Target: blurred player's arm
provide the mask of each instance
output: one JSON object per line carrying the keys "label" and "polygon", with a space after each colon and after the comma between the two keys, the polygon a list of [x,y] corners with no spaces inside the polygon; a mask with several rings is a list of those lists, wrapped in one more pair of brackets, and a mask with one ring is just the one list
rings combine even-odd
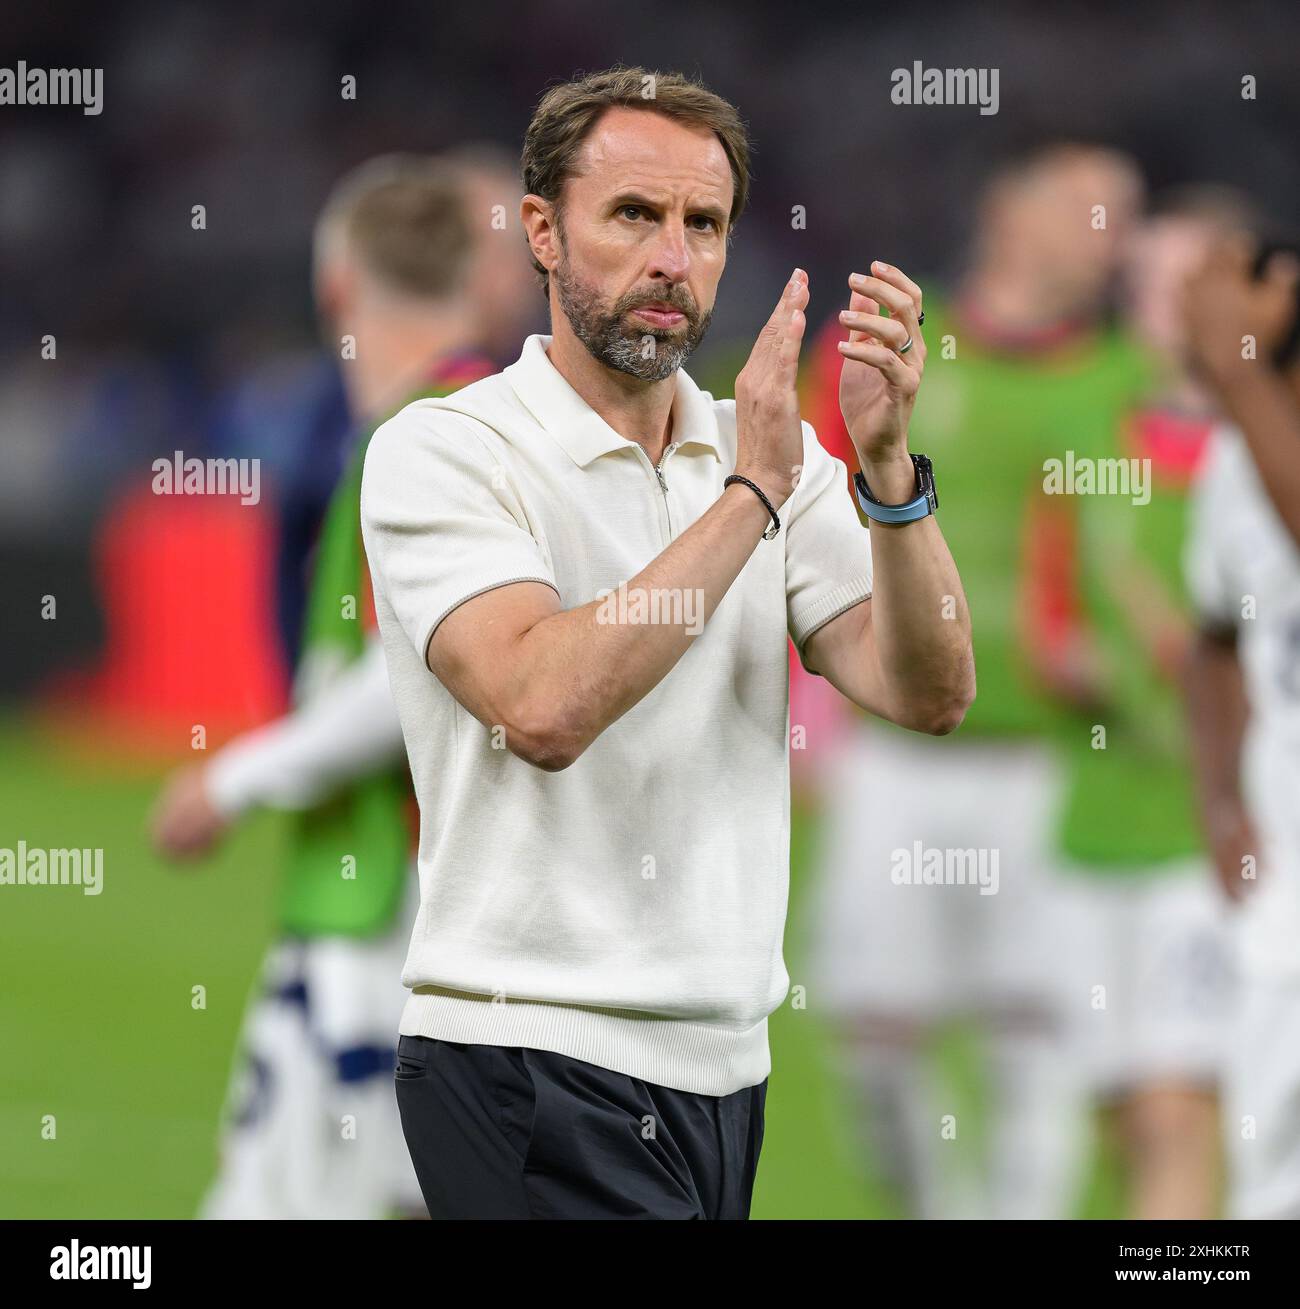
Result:
{"label": "blurred player's arm", "polygon": [[1243,858],[1257,855],[1253,830],[1243,802],[1240,786],[1241,746],[1248,714],[1239,659],[1237,654],[1235,629],[1206,623],[1194,639],[1186,670],[1185,691],[1192,743],[1192,760],[1202,824],[1212,853],[1220,886],[1230,899],[1240,899],[1248,884],[1243,878]]}
{"label": "blurred player's arm", "polygon": [[[1300,406],[1294,380],[1274,367],[1273,356],[1297,314],[1296,286],[1300,271],[1294,256],[1275,255],[1261,280],[1252,280],[1250,245],[1237,242],[1218,248],[1201,274],[1191,282],[1184,306],[1189,341],[1201,372],[1215,392],[1222,407],[1240,429],[1251,452],[1265,490],[1292,539],[1300,546]],[[1250,358],[1242,358],[1248,340],[1254,344]],[[1290,369],[1300,368],[1294,360]]]}
{"label": "blurred player's arm", "polygon": [[1219,389],[1220,401],[1241,430],[1260,474],[1261,482],[1289,535],[1300,547],[1300,427],[1300,411],[1295,392],[1280,374],[1263,366],[1246,367],[1233,374],[1232,380]]}
{"label": "blurred player's arm", "polygon": [[158,848],[171,855],[195,854],[208,847],[236,817],[257,806],[289,810],[305,809],[328,797],[338,787],[401,761],[404,741],[389,685],[382,647],[376,635],[370,639],[363,654],[307,705],[226,745],[208,764],[178,770],[166,787],[153,817],[153,835]]}
{"label": "blurred player's arm", "polygon": [[215,756],[207,768],[213,803],[225,818],[232,818],[256,806],[299,811],[320,802],[339,787],[401,761],[404,747],[400,724],[390,689],[382,645],[376,633],[369,640],[363,654],[305,706],[230,743]]}
{"label": "blurred player's arm", "polygon": [[1106,673],[1101,651],[1083,615],[1079,566],[1077,511],[1062,497],[1050,498],[1040,493],[1026,507],[1022,555],[1024,566],[1018,598],[1018,623],[1020,644],[1035,675],[1047,690],[1072,706],[1085,709],[1100,705],[1105,701]]}
{"label": "blurred player's arm", "polygon": [[1184,689],[1192,748],[1192,761],[1199,811],[1222,891],[1232,900],[1240,899],[1249,883],[1243,879],[1244,857],[1257,855],[1257,845],[1241,792],[1241,747],[1249,714],[1237,645],[1237,629],[1243,589],[1232,568],[1233,554],[1224,529],[1223,503],[1235,493],[1221,440],[1213,443],[1192,495],[1184,563],[1188,589],[1200,618],[1185,669]]}

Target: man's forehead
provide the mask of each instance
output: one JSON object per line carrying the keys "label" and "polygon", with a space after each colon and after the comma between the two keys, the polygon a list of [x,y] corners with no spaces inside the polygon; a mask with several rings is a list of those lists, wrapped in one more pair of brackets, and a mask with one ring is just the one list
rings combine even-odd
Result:
{"label": "man's forehead", "polygon": [[684,123],[650,110],[631,109],[619,106],[605,111],[586,137],[575,161],[574,175],[617,188],[639,185],[647,189],[689,187],[706,190],[729,205],[735,185],[727,155],[715,133],[707,127]]}
{"label": "man's forehead", "polygon": [[1081,192],[1100,193],[1126,200],[1139,194],[1141,183],[1131,165],[1124,159],[1101,150],[1082,150],[1075,152],[1063,153],[1042,161],[1019,178],[1012,177],[1008,193],[1010,197],[1035,197],[1053,200],[1072,200]]}
{"label": "man's forehead", "polygon": [[1144,258],[1176,266],[1198,261],[1214,241],[1215,229],[1207,223],[1203,223],[1188,215],[1167,215],[1147,222],[1138,230],[1132,243],[1133,248],[1140,249]]}

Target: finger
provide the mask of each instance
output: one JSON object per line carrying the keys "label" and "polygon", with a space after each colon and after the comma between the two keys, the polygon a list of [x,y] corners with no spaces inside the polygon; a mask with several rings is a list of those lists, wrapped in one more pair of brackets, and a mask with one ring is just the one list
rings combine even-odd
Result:
{"label": "finger", "polygon": [[782,335],[789,331],[794,315],[806,310],[810,297],[810,292],[807,274],[801,269],[795,269],[796,285],[786,302],[786,314],[782,327]]}
{"label": "finger", "polygon": [[790,278],[787,282],[766,326],[773,329],[778,336],[784,332],[793,308],[799,304],[800,297],[806,296],[807,292],[806,274],[800,268],[795,268]]}
{"label": "finger", "polygon": [[923,332],[920,326],[918,305],[908,293],[881,279],[855,274],[850,277],[850,283],[859,293],[872,295],[889,309],[891,317],[899,321],[907,329],[904,342],[899,343],[899,349],[910,338],[915,348],[909,350],[905,357],[909,365],[919,371],[923,368],[926,356]]}
{"label": "finger", "polygon": [[765,355],[770,358],[773,354],[779,353],[781,342],[788,328],[791,315],[796,308],[802,308],[807,302],[807,276],[802,269],[795,268],[770,316],[757,338],[750,359]]}
{"label": "finger", "polygon": [[879,278],[871,277],[856,273],[851,275],[849,282],[850,288],[871,297],[889,309],[891,316],[899,317],[910,327],[917,327],[918,309],[911,296],[906,292]]}
{"label": "finger", "polygon": [[787,371],[789,383],[793,386],[797,372],[797,367],[806,326],[806,316],[800,308],[796,308],[793,312],[785,333],[782,339],[778,353],[778,362],[781,368]]}
{"label": "finger", "polygon": [[[907,350],[905,356],[909,365],[919,370],[924,366],[926,351],[923,334],[918,324],[910,325],[903,315],[887,319],[874,313],[862,315],[851,309],[840,313],[839,319],[842,324],[855,330],[850,331],[849,341],[861,340],[868,336],[878,338],[901,354],[909,341],[913,344]],[[874,303],[854,292],[854,298],[874,306]]]}
{"label": "finger", "polygon": [[[863,314],[871,316],[879,316],[879,305],[867,296],[851,290],[848,312]],[[849,341],[856,341],[864,339],[862,332],[850,330]]]}
{"label": "finger", "polygon": [[907,327],[901,319],[881,317],[878,313],[872,314],[846,310],[839,313],[839,322],[850,329],[850,341],[860,340],[867,336],[876,338],[896,351],[906,343],[909,335]]}
{"label": "finger", "polygon": [[789,361],[797,362],[806,328],[806,309],[810,296],[807,274],[801,269],[795,269],[796,286],[787,301],[787,316],[782,324],[776,350],[776,362],[778,367],[792,367]]}
{"label": "finger", "polygon": [[871,265],[871,271],[880,279],[894,286],[909,296],[918,312],[923,308],[921,288],[896,267],[878,260]]}
{"label": "finger", "polygon": [[906,392],[914,390],[918,381],[918,374],[910,367],[905,359],[889,348],[867,342],[846,342],[838,342],[839,351],[844,357],[870,366],[882,373],[891,385]]}

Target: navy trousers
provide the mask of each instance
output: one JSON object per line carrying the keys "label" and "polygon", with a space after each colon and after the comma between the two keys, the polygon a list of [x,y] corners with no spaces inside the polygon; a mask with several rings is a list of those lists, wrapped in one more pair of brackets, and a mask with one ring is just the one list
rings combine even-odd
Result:
{"label": "navy trousers", "polygon": [[401,1036],[395,1078],[403,1131],[431,1218],[530,1219],[747,1219],[763,1133],[766,1081],[721,1098],[666,1088],[556,1053]]}

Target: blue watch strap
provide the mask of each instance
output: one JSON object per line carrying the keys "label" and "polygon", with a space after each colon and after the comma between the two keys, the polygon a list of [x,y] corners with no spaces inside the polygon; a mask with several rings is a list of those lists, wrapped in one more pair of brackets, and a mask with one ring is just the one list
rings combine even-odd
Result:
{"label": "blue watch strap", "polygon": [[899,524],[914,521],[929,515],[935,511],[935,499],[928,489],[922,491],[912,500],[899,505],[883,505],[873,499],[862,475],[859,471],[854,478],[854,487],[858,503],[864,513],[871,519],[889,524]]}

